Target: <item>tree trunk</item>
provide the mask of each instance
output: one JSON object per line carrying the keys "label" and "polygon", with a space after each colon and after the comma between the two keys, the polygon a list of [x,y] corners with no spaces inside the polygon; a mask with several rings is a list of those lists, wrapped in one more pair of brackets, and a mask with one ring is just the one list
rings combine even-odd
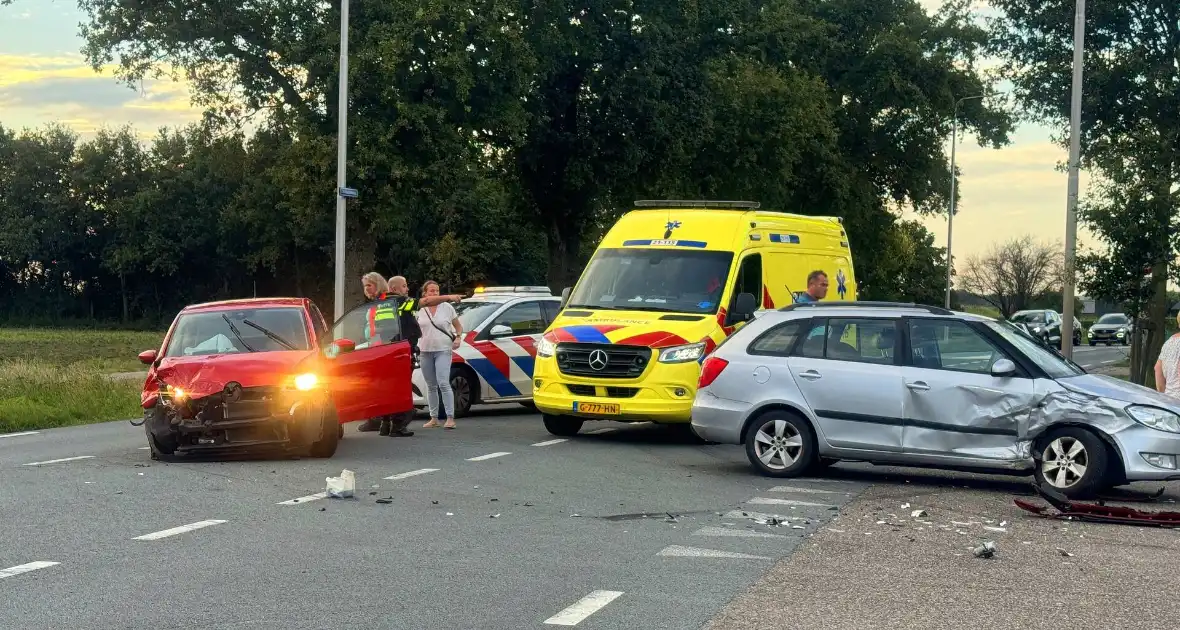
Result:
{"label": "tree trunk", "polygon": [[565,230],[555,221],[547,232],[548,256],[548,266],[547,275],[548,283],[552,291],[559,292],[568,287],[572,287],[580,274],[579,258],[580,240],[574,230]]}
{"label": "tree trunk", "polygon": [[1152,292],[1143,316],[1136,321],[1132,338],[1130,360],[1130,378],[1132,382],[1142,385],[1153,385],[1154,377],[1153,367],[1167,335],[1165,323],[1168,307],[1166,291],[1167,281],[1167,264],[1162,262],[1152,266]]}
{"label": "tree trunk", "polygon": [[[376,240],[371,233],[357,229],[353,232],[354,236],[347,240],[345,262],[344,295],[344,306],[346,310],[359,303],[364,299],[363,290],[360,279],[364,274],[374,270],[377,246]],[[333,319],[337,318],[344,313],[338,313]],[[393,270],[390,275],[396,274],[398,270]]]}

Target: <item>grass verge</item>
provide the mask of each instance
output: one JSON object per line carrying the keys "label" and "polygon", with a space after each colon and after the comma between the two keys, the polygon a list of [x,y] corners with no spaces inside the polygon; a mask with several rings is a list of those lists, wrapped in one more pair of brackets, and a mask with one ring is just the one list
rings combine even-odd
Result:
{"label": "grass verge", "polygon": [[159,348],[163,333],[72,329],[0,328],[0,433],[48,428],[141,417],[138,398],[143,379],[111,380],[105,375],[114,372],[143,371],[147,368],[138,362],[136,355],[144,349]]}

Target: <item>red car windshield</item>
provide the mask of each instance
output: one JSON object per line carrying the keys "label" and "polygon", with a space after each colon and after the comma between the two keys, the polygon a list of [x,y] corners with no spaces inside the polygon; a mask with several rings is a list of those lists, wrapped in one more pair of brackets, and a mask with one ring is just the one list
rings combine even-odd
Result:
{"label": "red car windshield", "polygon": [[293,351],[306,351],[310,349],[310,341],[302,308],[248,308],[229,310],[187,313],[179,317],[165,353],[164,357],[186,357],[219,354],[232,354],[254,352]]}

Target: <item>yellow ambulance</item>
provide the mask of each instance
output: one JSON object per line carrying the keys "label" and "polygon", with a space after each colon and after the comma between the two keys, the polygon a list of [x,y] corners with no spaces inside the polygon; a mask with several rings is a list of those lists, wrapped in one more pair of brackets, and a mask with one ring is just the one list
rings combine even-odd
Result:
{"label": "yellow ambulance", "polygon": [[574,287],[563,292],[562,309],[537,344],[533,375],[533,399],[551,433],[563,436],[576,435],[586,419],[631,422],[688,423],[703,358],[739,326],[753,317],[754,309],[784,307],[805,292],[808,273],[822,269],[830,280],[826,300],[856,300],[856,283],[848,239],[840,219],[760,210],[758,202],[696,201],[636,201],[636,209],[621,217],[606,235]]}

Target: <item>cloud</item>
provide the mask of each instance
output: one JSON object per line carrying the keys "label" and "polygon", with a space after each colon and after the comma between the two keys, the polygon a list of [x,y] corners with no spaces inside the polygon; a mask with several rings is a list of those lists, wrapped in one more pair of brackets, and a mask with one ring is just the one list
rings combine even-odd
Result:
{"label": "cloud", "polygon": [[180,126],[198,119],[201,111],[191,105],[187,82],[162,80],[145,80],[134,88],[115,80],[112,66],[100,68],[97,73],[80,55],[0,55],[0,123],[12,128],[36,127],[51,121],[67,124],[85,137],[102,127],[133,125],[141,136],[153,136],[160,126]]}

